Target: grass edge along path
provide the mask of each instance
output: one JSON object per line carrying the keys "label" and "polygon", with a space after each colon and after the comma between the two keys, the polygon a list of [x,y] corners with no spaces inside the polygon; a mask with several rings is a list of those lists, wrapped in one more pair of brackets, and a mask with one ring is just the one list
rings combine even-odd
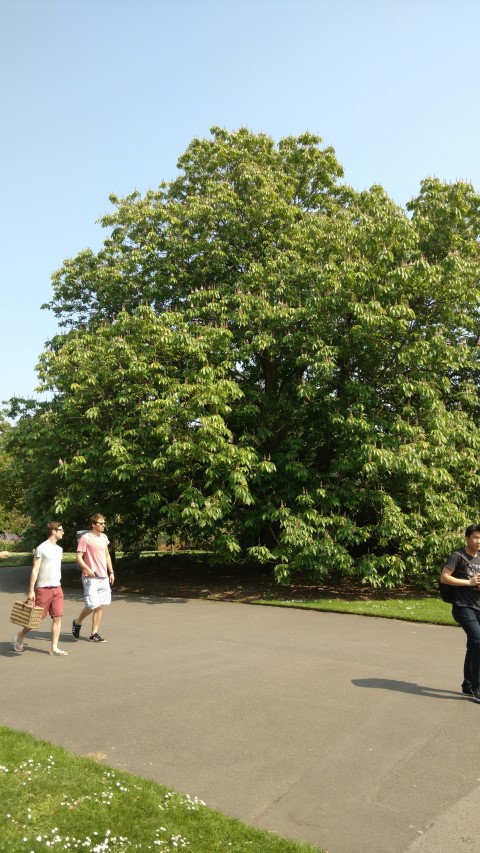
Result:
{"label": "grass edge along path", "polygon": [[0,853],[41,853],[64,850],[86,850],[92,853],[122,853],[151,850],[170,852],[183,850],[192,853],[214,853],[218,851],[261,853],[319,853],[319,849],[308,844],[287,839],[254,828],[206,807],[202,801],[173,791],[156,783],[108,766],[92,758],[75,755],[62,748],[29,735],[0,726]]}
{"label": "grass edge along path", "polygon": [[291,600],[259,599],[250,603],[257,605],[285,607],[314,610],[393,619],[459,627],[451,615],[451,608],[439,598],[429,597],[422,598],[386,599],[376,599],[354,600],[321,598],[316,600]]}
{"label": "grass edge along path", "polygon": [[[395,597],[382,599],[374,598],[342,598],[294,599],[278,599],[274,597],[243,600],[242,603],[316,610],[386,618],[458,627],[451,615],[451,608],[437,596],[427,595],[416,598],[409,594],[403,598]],[[6,567],[29,565],[32,556],[23,552],[14,554],[3,562]],[[62,564],[75,564],[76,559],[75,554],[67,552],[63,555]],[[212,600],[216,600],[215,596],[208,596]],[[191,597],[197,597],[194,593]]]}

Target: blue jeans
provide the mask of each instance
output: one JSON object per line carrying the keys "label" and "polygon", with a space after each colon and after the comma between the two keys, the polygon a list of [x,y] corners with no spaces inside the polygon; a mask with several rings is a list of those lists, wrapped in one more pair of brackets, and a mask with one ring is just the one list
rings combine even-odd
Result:
{"label": "blue jeans", "polygon": [[464,630],[467,636],[466,653],[464,664],[464,675],[463,688],[479,687],[480,683],[480,611],[468,606],[459,606],[453,603],[452,610],[452,616]]}

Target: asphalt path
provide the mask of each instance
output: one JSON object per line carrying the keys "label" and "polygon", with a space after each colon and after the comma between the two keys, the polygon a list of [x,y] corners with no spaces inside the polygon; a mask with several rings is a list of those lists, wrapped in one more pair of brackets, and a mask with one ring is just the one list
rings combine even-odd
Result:
{"label": "asphalt path", "polygon": [[0,619],[4,627],[0,644],[0,723],[13,729],[26,731],[80,754],[86,754],[204,800],[211,807],[263,829],[312,843],[333,853],[460,853],[480,851],[480,706],[459,694],[465,642],[461,629],[365,617],[200,600],[117,595],[104,616],[100,631],[108,641],[100,646],[87,641],[87,624],[78,642],[70,634],[71,620],[81,611],[81,593],[67,589],[61,643],[69,657],[56,658],[49,655],[49,620],[28,635],[24,653],[14,653],[11,640],[17,628],[9,623],[10,607],[28,591],[29,568],[0,567]]}

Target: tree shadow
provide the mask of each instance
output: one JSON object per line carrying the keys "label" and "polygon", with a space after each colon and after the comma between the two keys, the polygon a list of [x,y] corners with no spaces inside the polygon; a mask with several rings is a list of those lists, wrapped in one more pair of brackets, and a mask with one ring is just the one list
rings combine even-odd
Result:
{"label": "tree shadow", "polygon": [[391,679],[373,678],[367,678],[363,679],[352,679],[352,684],[357,687],[375,689],[381,689],[399,692],[406,693],[438,699],[455,700],[464,700],[466,697],[460,692],[423,686],[413,682],[409,682]]}
{"label": "tree shadow", "polygon": [[[140,603],[151,605],[160,604],[185,604],[189,603],[190,599],[181,597],[165,596],[144,594],[141,592],[124,592],[116,590],[113,586],[112,593],[112,606],[114,607],[116,602],[122,600],[126,600],[131,602]],[[70,589],[63,587],[64,600],[70,602],[76,602],[81,608],[83,605],[83,591],[81,587],[76,593]]]}

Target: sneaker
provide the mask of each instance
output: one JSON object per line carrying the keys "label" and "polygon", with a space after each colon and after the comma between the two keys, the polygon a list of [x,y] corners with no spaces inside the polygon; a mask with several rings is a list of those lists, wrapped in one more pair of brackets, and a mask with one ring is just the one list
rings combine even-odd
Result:
{"label": "sneaker", "polygon": [[462,691],[462,695],[471,697],[473,694],[473,692],[471,686],[462,686],[461,693]]}
{"label": "sneaker", "polygon": [[18,642],[18,635],[16,635],[13,639],[13,647],[16,652],[23,652],[24,650],[24,646],[22,643]]}
{"label": "sneaker", "polygon": [[480,703],[480,686],[476,687],[472,687],[472,696],[473,700]]}
{"label": "sneaker", "polygon": [[72,623],[72,633],[73,637],[77,640],[79,639],[81,629],[81,625],[77,623],[75,619],[74,619]]}
{"label": "sneaker", "polygon": [[95,633],[89,636],[89,641],[91,641],[97,643],[103,643],[107,641],[98,634],[99,633]]}

